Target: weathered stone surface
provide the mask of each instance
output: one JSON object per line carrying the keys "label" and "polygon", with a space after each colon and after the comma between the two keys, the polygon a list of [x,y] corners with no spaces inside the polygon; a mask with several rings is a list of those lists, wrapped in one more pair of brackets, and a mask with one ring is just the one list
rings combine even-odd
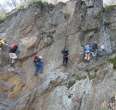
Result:
{"label": "weathered stone surface", "polygon": [[107,25],[109,26],[111,33],[110,31],[111,36],[112,46],[114,51],[116,51],[115,46],[116,48],[116,42],[115,44],[116,39],[115,41],[116,32],[115,34],[116,26],[116,8],[113,8],[113,10],[106,12],[108,11],[105,12],[106,24]]}
{"label": "weathered stone surface", "polygon": [[[20,61],[19,59],[16,65],[16,68],[11,71],[6,71],[9,70],[7,61],[1,62],[3,64],[0,71],[5,74],[1,74],[0,80],[2,80],[0,90],[3,86],[3,88],[7,89],[7,93],[0,95],[0,110],[4,109],[5,110],[102,110],[103,107],[108,109],[107,103],[116,91],[116,74],[112,66],[109,62],[103,60],[107,60],[99,57],[97,61],[93,61],[89,63],[85,63],[80,61],[80,54],[83,50],[82,44],[89,42],[97,41],[98,45],[99,46],[105,42],[105,48],[109,54],[112,50],[115,50],[116,39],[115,38],[115,28],[111,26],[116,24],[114,23],[107,25],[111,21],[115,21],[115,12],[110,13],[111,16],[107,16],[108,18],[106,19],[102,9],[103,9],[103,5],[102,0],[72,0],[65,3],[60,3],[55,5],[50,8],[51,5],[45,5],[43,10],[41,10],[40,6],[31,6],[23,11],[17,12],[8,19],[4,23],[0,24],[0,31],[6,32],[6,38],[9,42],[16,41],[19,43],[20,55]],[[32,56],[36,54],[41,56],[42,54],[45,65],[44,74],[39,74],[36,78],[34,75],[34,71],[35,69]],[[65,47],[69,48],[69,63],[67,67],[63,67],[62,62],[62,55],[61,50]],[[4,57],[6,52],[4,50],[4,55],[0,55]],[[13,84],[13,90],[11,88]]]}

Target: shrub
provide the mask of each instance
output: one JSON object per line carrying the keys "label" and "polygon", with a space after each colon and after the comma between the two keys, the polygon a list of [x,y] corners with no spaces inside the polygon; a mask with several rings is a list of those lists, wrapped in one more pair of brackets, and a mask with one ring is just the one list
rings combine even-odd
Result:
{"label": "shrub", "polygon": [[45,1],[37,0],[32,0],[29,5],[30,6],[41,7],[42,10],[43,8],[43,7],[48,5],[49,4]]}
{"label": "shrub", "polygon": [[0,23],[4,22],[7,17],[5,13],[0,13]]}
{"label": "shrub", "polygon": [[113,64],[113,68],[116,69],[116,56],[113,58],[109,59],[109,62]]}
{"label": "shrub", "polygon": [[25,8],[25,6],[23,5],[19,5],[21,6],[17,6],[16,9],[20,11],[20,10],[24,10]]}
{"label": "shrub", "polygon": [[116,8],[116,5],[109,5],[111,6],[106,6],[104,9],[104,11],[109,12]]}
{"label": "shrub", "polygon": [[68,89],[72,87],[75,83],[77,81],[73,80],[70,80],[68,83],[67,87]]}

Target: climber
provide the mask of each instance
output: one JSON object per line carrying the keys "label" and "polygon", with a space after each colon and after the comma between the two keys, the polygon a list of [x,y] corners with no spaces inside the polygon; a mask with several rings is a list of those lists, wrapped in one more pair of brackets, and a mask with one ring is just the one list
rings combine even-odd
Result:
{"label": "climber", "polygon": [[41,56],[37,57],[39,56],[35,56],[33,61],[35,65],[35,76],[39,75],[37,74],[39,73],[43,73],[44,66],[43,57]]}
{"label": "climber", "polygon": [[92,45],[91,47],[90,43],[87,43],[84,47],[84,60],[88,62],[90,61],[92,54],[91,56],[92,49]]}
{"label": "climber", "polygon": [[15,64],[18,57],[17,58],[18,45],[17,43],[14,43],[10,45],[9,50],[9,54],[11,61],[11,66],[16,66],[13,64]]}
{"label": "climber", "polygon": [[66,66],[67,66],[69,58],[69,50],[66,48],[65,47],[62,51],[63,57],[63,65]]}
{"label": "climber", "polygon": [[9,53],[17,53],[18,48],[18,44],[16,43],[12,43],[9,48]]}
{"label": "climber", "polygon": [[93,58],[95,58],[97,60],[98,48],[98,46],[96,42],[93,42],[91,45],[92,49],[92,53],[91,51]]}

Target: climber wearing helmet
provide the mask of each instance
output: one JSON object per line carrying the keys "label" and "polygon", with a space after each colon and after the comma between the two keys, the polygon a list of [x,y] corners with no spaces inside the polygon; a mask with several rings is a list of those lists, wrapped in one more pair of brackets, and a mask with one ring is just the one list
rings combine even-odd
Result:
{"label": "climber wearing helmet", "polygon": [[62,51],[63,57],[63,65],[66,66],[67,66],[69,58],[69,50],[66,48],[65,47]]}
{"label": "climber wearing helmet", "polygon": [[15,64],[18,57],[17,56],[18,44],[16,43],[12,43],[9,48],[9,54],[11,61],[11,66],[15,66],[13,65]]}
{"label": "climber wearing helmet", "polygon": [[35,56],[33,61],[35,65],[35,76],[39,75],[37,74],[39,73],[43,73],[44,66],[43,57],[41,56],[37,57],[39,56]]}
{"label": "climber wearing helmet", "polygon": [[12,43],[14,44],[11,44],[9,49],[9,53],[16,53],[18,49],[18,44],[16,43]]}

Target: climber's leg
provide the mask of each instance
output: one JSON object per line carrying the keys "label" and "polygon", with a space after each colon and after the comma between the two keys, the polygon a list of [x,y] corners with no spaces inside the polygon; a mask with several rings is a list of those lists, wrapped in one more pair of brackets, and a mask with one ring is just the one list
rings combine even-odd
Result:
{"label": "climber's leg", "polygon": [[66,62],[66,66],[68,63],[68,57],[65,58]]}
{"label": "climber's leg", "polygon": [[11,67],[15,67],[15,59],[11,59]]}
{"label": "climber's leg", "polygon": [[88,57],[88,54],[86,52],[84,56],[84,61],[87,61]]}
{"label": "climber's leg", "polygon": [[65,65],[66,61],[65,60],[65,56],[63,56],[63,65]]}
{"label": "climber's leg", "polygon": [[45,65],[41,64],[39,68],[39,73],[43,73],[43,69],[44,67],[43,66]]}
{"label": "climber's leg", "polygon": [[67,65],[68,63],[68,58],[69,57],[65,56],[63,58],[63,65]]}
{"label": "climber's leg", "polygon": [[35,66],[35,71],[34,75],[37,76],[38,76],[39,71],[39,67],[37,66]]}

